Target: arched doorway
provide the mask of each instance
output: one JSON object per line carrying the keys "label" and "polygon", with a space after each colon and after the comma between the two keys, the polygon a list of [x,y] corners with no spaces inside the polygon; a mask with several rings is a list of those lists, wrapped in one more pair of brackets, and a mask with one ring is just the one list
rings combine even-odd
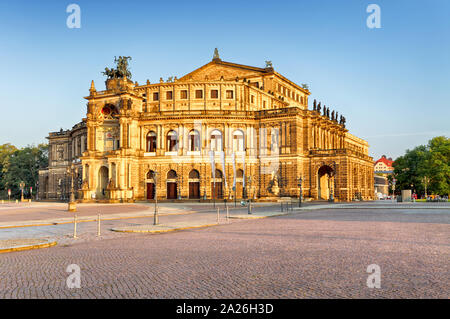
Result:
{"label": "arched doorway", "polygon": [[102,166],[99,170],[98,177],[97,197],[100,198],[106,198],[107,196],[107,190],[109,171],[107,167],[106,166]]}
{"label": "arched doorway", "polygon": [[200,197],[200,176],[198,171],[194,169],[189,173],[189,198],[192,199],[199,199]]}
{"label": "arched doorway", "polygon": [[319,167],[318,174],[318,199],[326,200],[330,199],[330,188],[332,187],[331,182],[332,182],[333,170],[330,166],[326,165]]}
{"label": "arched doorway", "polygon": [[177,199],[177,174],[174,170],[170,170],[167,174],[167,199]]}
{"label": "arched doorway", "polygon": [[147,173],[146,178],[146,184],[147,186],[146,190],[147,200],[150,200],[155,199],[155,188],[156,190],[154,177],[154,171],[151,170]]}
{"label": "arched doorway", "polygon": [[223,175],[221,171],[217,169],[215,171],[215,179],[212,179],[211,186],[212,193],[213,195],[212,197],[216,199],[220,199],[223,198],[222,178]]}

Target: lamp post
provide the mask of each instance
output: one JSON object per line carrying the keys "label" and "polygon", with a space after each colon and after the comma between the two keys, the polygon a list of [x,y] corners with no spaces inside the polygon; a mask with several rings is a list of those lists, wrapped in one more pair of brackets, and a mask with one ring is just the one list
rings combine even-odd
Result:
{"label": "lamp post", "polygon": [[67,174],[70,175],[71,180],[70,193],[70,197],[68,205],[68,211],[75,212],[76,210],[76,206],[74,190],[74,175],[76,175],[78,171],[78,169],[75,165],[73,161],[70,167],[67,167]]}
{"label": "lamp post", "polygon": [[395,187],[396,181],[395,177],[392,181],[393,193],[392,198],[393,202],[395,198]]}
{"label": "lamp post", "polygon": [[251,176],[248,176],[248,185],[250,186],[248,186],[250,190],[249,195],[251,196],[248,196],[248,214],[252,214],[251,209],[252,211],[251,204],[251,198],[252,200],[251,195]]}
{"label": "lamp post", "polygon": [[333,191],[333,184],[331,180],[330,181],[330,195],[329,202],[334,202]]}
{"label": "lamp post", "polygon": [[430,180],[429,179],[427,176],[424,176],[422,179],[423,185],[424,183],[425,193],[425,199],[427,199],[427,186]]}
{"label": "lamp post", "polygon": [[24,190],[25,184],[22,180],[19,185],[19,186],[21,190],[21,202],[25,201],[24,200],[23,191]]}
{"label": "lamp post", "polygon": [[176,181],[178,190],[177,193],[178,193],[177,198],[179,200],[181,200],[181,188],[182,178],[179,177],[179,175],[176,176]]}
{"label": "lamp post", "polygon": [[154,225],[157,225],[158,223],[158,214],[157,197],[157,177],[158,173],[155,171],[153,175],[155,190],[155,199],[154,216]]}
{"label": "lamp post", "polygon": [[302,201],[302,177],[300,177],[298,178],[299,194],[299,207],[301,207]]}

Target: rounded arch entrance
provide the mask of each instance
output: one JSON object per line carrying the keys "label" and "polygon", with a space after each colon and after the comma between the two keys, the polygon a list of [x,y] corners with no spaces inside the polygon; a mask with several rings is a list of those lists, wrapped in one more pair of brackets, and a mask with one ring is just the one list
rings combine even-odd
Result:
{"label": "rounded arch entrance", "polygon": [[178,192],[177,191],[177,186],[178,178],[177,173],[173,170],[169,170],[167,174],[167,178],[166,182],[167,186],[167,199],[177,199]]}
{"label": "rounded arch entrance", "polygon": [[103,199],[107,197],[107,189],[109,173],[109,169],[105,166],[101,166],[98,172],[98,176],[97,191],[96,191],[98,199]]}
{"label": "rounded arch entrance", "polygon": [[318,199],[326,200],[330,199],[331,190],[332,186],[332,178],[334,174],[334,169],[327,165],[322,165],[318,170]]}
{"label": "rounded arch entrance", "polygon": [[192,169],[189,174],[189,198],[192,199],[200,199],[200,176],[199,172],[195,169]]}
{"label": "rounded arch entrance", "polygon": [[224,198],[223,197],[223,184],[222,186],[223,180],[223,175],[221,170],[217,169],[215,171],[215,178],[212,178],[211,187],[212,192],[210,192],[214,195],[211,197],[218,199]]}

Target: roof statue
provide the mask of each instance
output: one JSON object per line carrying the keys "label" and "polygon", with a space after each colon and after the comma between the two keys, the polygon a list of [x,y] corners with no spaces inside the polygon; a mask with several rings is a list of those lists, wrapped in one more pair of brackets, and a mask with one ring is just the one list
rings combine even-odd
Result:
{"label": "roof statue", "polygon": [[268,60],[270,61],[265,61],[266,66],[264,67],[267,68],[273,68],[273,66],[272,61]]}
{"label": "roof statue", "polygon": [[107,79],[116,78],[131,78],[131,73],[128,69],[128,60],[131,60],[131,57],[127,56],[119,56],[118,60],[115,56],[114,62],[116,63],[116,68],[108,69],[110,68],[105,68],[105,71],[102,72],[102,74],[107,76],[109,78]]}
{"label": "roof statue", "polygon": [[215,48],[213,58],[212,60],[215,61],[213,60],[218,60],[220,61],[219,53],[217,48]]}

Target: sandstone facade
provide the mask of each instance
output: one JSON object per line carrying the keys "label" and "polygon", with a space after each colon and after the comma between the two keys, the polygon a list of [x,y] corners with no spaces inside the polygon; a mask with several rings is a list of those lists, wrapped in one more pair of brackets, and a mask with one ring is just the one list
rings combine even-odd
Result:
{"label": "sandstone facade", "polygon": [[[49,169],[41,172],[40,191],[42,197],[53,198],[56,177],[52,177],[52,170],[57,174],[56,167],[62,172],[71,160],[78,159],[80,178],[77,186],[77,198],[87,201],[99,200],[118,201],[169,199],[253,198],[257,200],[272,199],[281,196],[299,197],[299,178],[302,177],[302,197],[348,201],[358,198],[369,200],[374,198],[373,160],[368,155],[368,143],[352,135],[337,118],[308,108],[310,92],[281,75],[271,67],[261,68],[225,62],[216,56],[211,62],[178,79],[140,85],[126,78],[113,78],[106,81],[106,90],[97,91],[92,81],[87,106],[86,118],[81,121],[83,128],[59,135],[50,133],[51,155]],[[58,145],[67,152],[58,157]],[[74,138],[86,145],[78,148]]]}

